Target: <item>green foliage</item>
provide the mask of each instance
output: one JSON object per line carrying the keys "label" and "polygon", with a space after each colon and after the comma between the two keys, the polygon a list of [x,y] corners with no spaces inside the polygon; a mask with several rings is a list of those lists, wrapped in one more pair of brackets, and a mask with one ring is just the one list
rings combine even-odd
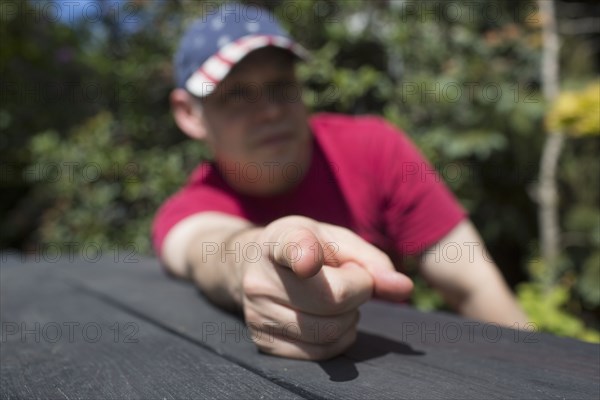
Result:
{"label": "green foliage", "polygon": [[[578,296],[591,307],[597,307],[600,299],[600,260],[595,253],[583,266],[581,273],[571,263],[570,259],[564,255],[551,267],[538,258],[533,259],[527,264],[531,281],[518,284],[516,288],[518,299],[530,319],[539,329],[559,335],[575,337],[583,340],[600,343],[600,331],[586,327],[582,320],[576,317],[576,312],[582,307],[577,300]],[[573,292],[578,293],[577,297],[572,296]]]}
{"label": "green foliage", "polygon": [[582,321],[572,314],[565,311],[564,309],[570,297],[568,288],[561,286],[555,286],[550,288],[546,288],[539,284],[533,283],[522,283],[517,286],[517,294],[520,303],[529,317],[530,321],[534,323],[539,329],[559,335],[572,337],[591,342],[600,343],[600,332],[586,327]]}
{"label": "green foliage", "polygon": [[598,284],[600,280],[600,252],[596,252],[586,260],[583,265],[581,274],[579,274],[576,286],[577,291],[586,305],[590,307],[597,307],[600,303],[600,288]]}
{"label": "green foliage", "polygon": [[414,284],[414,290],[411,299],[413,305],[418,309],[422,311],[427,311],[438,310],[444,308],[444,302],[439,293],[430,288],[424,280],[419,276],[412,277]]}
{"label": "green foliage", "polygon": [[43,214],[41,227],[38,232],[40,241],[64,247],[83,241],[93,242],[105,250],[119,246],[132,246],[138,254],[147,254],[151,252],[149,239],[150,225],[155,212],[168,195],[174,192],[183,184],[187,174],[195,164],[205,156],[202,145],[186,143],[174,146],[165,152],[157,148],[137,150],[129,142],[117,139],[118,123],[110,113],[101,113],[78,126],[66,139],[61,139],[57,133],[51,131],[40,133],[33,138],[30,147],[35,163],[30,166],[32,182],[39,194],[52,197],[55,205]]}

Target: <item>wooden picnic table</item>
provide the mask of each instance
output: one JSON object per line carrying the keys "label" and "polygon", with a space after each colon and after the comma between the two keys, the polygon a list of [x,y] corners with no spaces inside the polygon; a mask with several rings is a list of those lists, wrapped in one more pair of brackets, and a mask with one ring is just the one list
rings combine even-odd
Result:
{"label": "wooden picnic table", "polygon": [[372,301],[362,306],[358,340],[344,355],[324,362],[297,361],[258,353],[242,320],[215,307],[190,283],[168,277],[155,259],[116,260],[111,257],[87,261],[61,258],[57,260],[23,259],[17,257],[3,257],[0,268],[1,374],[0,398],[129,399],[223,398],[240,399],[468,399],[600,399],[600,346],[546,334],[522,332],[467,320],[442,312],[423,313],[408,306]]}

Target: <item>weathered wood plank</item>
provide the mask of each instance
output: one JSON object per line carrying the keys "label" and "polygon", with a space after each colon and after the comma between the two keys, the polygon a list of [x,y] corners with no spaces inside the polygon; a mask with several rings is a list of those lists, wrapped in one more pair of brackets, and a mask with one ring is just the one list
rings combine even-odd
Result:
{"label": "weathered wood plank", "polygon": [[117,399],[232,398],[236,399],[273,398],[297,399],[301,397],[199,346],[100,300],[96,297],[57,280],[55,270],[37,266],[0,268],[0,321],[2,328],[0,359],[0,399],[44,398]]}
{"label": "weathered wood plank", "polygon": [[[80,283],[178,331],[205,343],[242,364],[256,366],[259,372],[273,379],[280,379],[305,388],[312,394],[336,398],[541,398],[598,398],[599,346],[546,335],[520,336],[515,344],[514,331],[506,329],[498,331],[494,326],[479,325],[444,313],[423,314],[409,308],[374,302],[363,307],[360,327],[363,332],[355,346],[343,357],[324,363],[308,363],[259,355],[250,340],[244,338],[244,326],[240,321],[208,304],[190,284],[167,279],[154,261],[132,265],[107,265],[106,269],[97,265],[93,271],[103,271],[102,278],[92,278],[82,268],[77,276]],[[125,289],[135,287],[135,280],[140,281],[138,287],[151,288],[150,292],[158,295],[151,300],[144,300],[139,292]],[[460,327],[464,332],[458,341],[451,340],[450,323]],[[168,297],[169,302],[155,300]],[[418,333],[409,335],[416,326]]]}
{"label": "weathered wood plank", "polygon": [[219,310],[207,302],[191,284],[170,279],[164,275],[154,259],[132,264],[115,264],[106,260],[93,264],[75,263],[58,267],[56,273],[93,292],[103,301],[112,302],[153,322],[211,348],[230,359],[292,389],[297,387],[306,397],[345,398],[539,398],[599,398],[600,386],[597,378],[600,373],[600,346],[539,334],[527,336],[508,329],[498,330],[493,326],[480,325],[445,313],[421,313],[406,307],[373,302],[362,307],[361,333],[357,342],[344,356],[322,363],[296,361],[263,355],[257,352],[240,320]]}

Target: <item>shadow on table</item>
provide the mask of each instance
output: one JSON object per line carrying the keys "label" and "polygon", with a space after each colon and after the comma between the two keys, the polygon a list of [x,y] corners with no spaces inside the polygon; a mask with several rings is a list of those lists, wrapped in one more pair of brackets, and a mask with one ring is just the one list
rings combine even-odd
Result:
{"label": "shadow on table", "polygon": [[358,331],[356,342],[348,349],[344,355],[330,360],[324,361],[318,363],[329,376],[331,381],[342,382],[353,380],[359,376],[358,370],[355,364],[365,361],[384,356],[391,353],[414,356],[424,355],[424,352],[413,350],[409,345],[377,335]]}

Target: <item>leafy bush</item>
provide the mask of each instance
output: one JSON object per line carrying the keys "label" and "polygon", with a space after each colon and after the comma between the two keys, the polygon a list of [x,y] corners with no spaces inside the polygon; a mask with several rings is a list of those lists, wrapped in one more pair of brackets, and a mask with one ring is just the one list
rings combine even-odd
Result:
{"label": "leafy bush", "polygon": [[184,182],[187,175],[195,164],[205,156],[202,145],[195,143],[183,143],[164,150],[159,148],[137,149],[117,135],[119,124],[110,113],[104,112],[86,121],[65,139],[61,139],[56,132],[49,131],[38,134],[32,140],[30,148],[34,162],[28,169],[40,172],[30,175],[37,195],[53,198],[53,207],[49,207],[42,216],[38,240],[44,243],[52,243],[60,247],[94,243],[102,249],[131,248],[138,254],[148,254],[152,252],[149,239],[150,225],[155,212],[168,195],[176,191]]}
{"label": "leafy bush", "polygon": [[570,298],[570,294],[567,287],[558,285],[550,288],[546,288],[542,285],[535,283],[522,283],[517,286],[518,299],[525,311],[538,329],[559,335],[573,337],[583,340],[593,342],[600,343],[600,332],[587,328],[583,322],[574,315],[565,311],[566,306]]}

